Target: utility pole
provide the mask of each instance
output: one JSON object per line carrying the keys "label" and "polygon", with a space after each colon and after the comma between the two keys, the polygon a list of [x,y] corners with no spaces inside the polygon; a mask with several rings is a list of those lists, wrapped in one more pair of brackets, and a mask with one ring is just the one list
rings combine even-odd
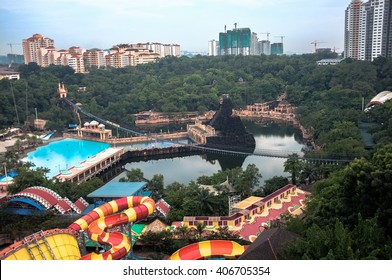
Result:
{"label": "utility pole", "polygon": [[18,127],[20,127],[20,122],[17,108],[16,103],[15,97],[12,84],[12,82],[10,79],[11,94],[12,92],[13,101],[16,115],[17,119]]}
{"label": "utility pole", "polygon": [[26,109],[25,107],[26,111],[26,121],[28,121],[28,94],[27,89],[28,91],[28,84],[26,79],[25,87],[26,85],[25,96],[26,98],[25,103]]}

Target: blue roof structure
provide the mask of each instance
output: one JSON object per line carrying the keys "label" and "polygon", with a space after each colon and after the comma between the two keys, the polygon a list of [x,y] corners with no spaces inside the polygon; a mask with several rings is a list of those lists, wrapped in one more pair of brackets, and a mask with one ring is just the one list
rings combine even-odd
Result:
{"label": "blue roof structure", "polygon": [[119,198],[127,196],[148,196],[152,192],[147,192],[142,189],[147,186],[147,182],[109,182],[100,188],[87,195],[87,197],[96,198]]}

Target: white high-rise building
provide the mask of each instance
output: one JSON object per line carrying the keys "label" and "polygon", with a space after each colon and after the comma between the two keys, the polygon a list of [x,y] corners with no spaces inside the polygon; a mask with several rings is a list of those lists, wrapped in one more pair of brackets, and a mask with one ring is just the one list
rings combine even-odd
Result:
{"label": "white high-rise building", "polygon": [[373,9],[373,20],[372,41],[372,45],[371,60],[373,60],[377,57],[382,55],[382,48],[383,34],[384,20],[385,14],[384,9],[386,0],[372,0],[371,2],[371,6]]}
{"label": "white high-rise building", "polygon": [[263,40],[259,42],[259,44],[260,54],[271,55],[271,44],[269,40]]}
{"label": "white high-rise building", "polygon": [[213,39],[208,42],[208,55],[211,56],[218,56],[219,54],[219,41],[217,41]]}

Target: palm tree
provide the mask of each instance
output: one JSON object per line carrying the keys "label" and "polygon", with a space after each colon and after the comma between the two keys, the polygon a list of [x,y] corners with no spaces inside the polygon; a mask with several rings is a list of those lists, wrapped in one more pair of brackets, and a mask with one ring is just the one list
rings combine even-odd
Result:
{"label": "palm tree", "polygon": [[309,162],[305,162],[303,166],[303,171],[302,169],[301,178],[304,180],[308,180],[310,184],[318,179],[319,171],[319,167],[318,167],[314,164]]}
{"label": "palm tree", "polygon": [[180,226],[175,229],[175,233],[179,239],[182,239],[187,240],[191,239],[191,229],[184,225]]}
{"label": "palm tree", "polygon": [[303,161],[300,159],[298,154],[296,153],[294,153],[290,155],[284,163],[284,171],[287,172],[291,173],[292,179],[292,184],[296,185],[297,183],[297,181],[296,180],[303,168]]}
{"label": "palm tree", "polygon": [[7,151],[6,150],[5,157],[4,155],[8,170],[9,169],[12,169],[16,167],[19,160],[20,159],[18,154],[14,151],[9,151],[11,150]]}
{"label": "palm tree", "polygon": [[211,194],[208,190],[201,188],[197,188],[195,199],[198,203],[199,207],[198,212],[202,215],[210,215],[214,214],[215,210],[215,208],[218,204],[217,200],[216,200],[214,195]]}
{"label": "palm tree", "polygon": [[196,224],[196,229],[195,227],[196,233],[196,237],[198,240],[202,240],[202,237],[205,230],[206,225],[203,223],[200,222]]}

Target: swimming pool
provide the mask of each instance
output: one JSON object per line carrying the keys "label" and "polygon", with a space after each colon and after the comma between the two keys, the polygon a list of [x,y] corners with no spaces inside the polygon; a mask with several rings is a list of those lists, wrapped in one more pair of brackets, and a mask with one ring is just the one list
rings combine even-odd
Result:
{"label": "swimming pool", "polygon": [[37,167],[44,167],[50,170],[46,177],[51,178],[61,171],[67,169],[96,154],[110,147],[110,145],[106,143],[84,140],[66,138],[58,141],[52,142],[47,145],[39,147],[34,151],[27,154],[27,156],[22,160],[26,162],[28,161],[33,163]]}

